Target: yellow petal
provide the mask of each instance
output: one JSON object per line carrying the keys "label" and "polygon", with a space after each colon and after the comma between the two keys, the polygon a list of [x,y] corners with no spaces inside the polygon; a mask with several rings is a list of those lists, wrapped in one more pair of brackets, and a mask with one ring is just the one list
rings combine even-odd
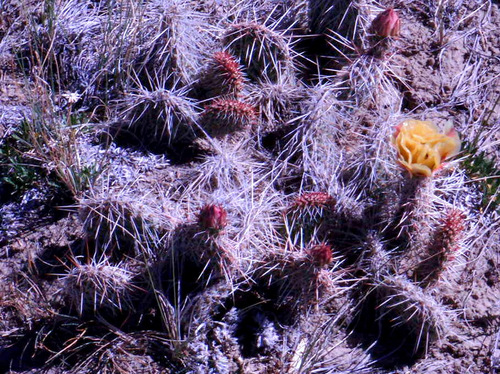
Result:
{"label": "yellow petal", "polygon": [[452,127],[448,127],[445,134],[441,133],[436,125],[431,122],[408,119],[404,121],[396,127],[396,131],[391,140],[398,152],[398,159],[401,164],[414,175],[430,176],[432,172],[438,169],[441,165],[442,160],[452,156],[459,152],[461,143],[458,134]]}

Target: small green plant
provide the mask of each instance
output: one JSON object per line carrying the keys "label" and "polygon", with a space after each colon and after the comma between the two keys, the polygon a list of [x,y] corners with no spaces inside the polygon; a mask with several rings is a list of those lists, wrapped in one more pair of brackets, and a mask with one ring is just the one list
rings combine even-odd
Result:
{"label": "small green plant", "polygon": [[466,142],[464,146],[464,153],[469,156],[461,163],[471,179],[477,183],[483,194],[482,203],[483,209],[497,210],[500,206],[500,196],[498,191],[500,190],[500,168],[497,167],[498,161],[494,155],[490,155],[484,151],[480,151],[476,141]]}
{"label": "small green plant", "polygon": [[38,164],[31,162],[24,156],[24,152],[29,150],[23,143],[23,137],[22,130],[23,126],[13,132],[13,134],[0,145],[0,182],[9,186],[13,196],[19,194],[33,186],[42,178],[44,173]]}
{"label": "small green plant", "polygon": [[0,161],[2,174],[0,180],[13,188],[13,194],[21,193],[39,183],[46,184],[69,191],[72,196],[77,196],[89,187],[100,174],[103,166],[96,163],[84,164],[77,153],[76,144],[76,138],[81,119],[78,115],[69,113],[66,119],[59,120],[54,118],[46,121],[42,116],[35,115],[30,119],[24,119],[14,131],[10,137],[0,146]]}
{"label": "small green plant", "polygon": [[79,196],[83,191],[87,189],[100,174],[103,165],[95,164],[91,164],[85,165],[82,161],[77,148],[76,139],[79,128],[76,117],[69,115],[65,125],[59,122],[54,118],[47,122],[41,117],[23,121],[24,132],[27,136],[22,140],[27,148],[30,149],[29,154],[32,158],[45,168],[50,179],[58,185],[62,184],[74,197]]}

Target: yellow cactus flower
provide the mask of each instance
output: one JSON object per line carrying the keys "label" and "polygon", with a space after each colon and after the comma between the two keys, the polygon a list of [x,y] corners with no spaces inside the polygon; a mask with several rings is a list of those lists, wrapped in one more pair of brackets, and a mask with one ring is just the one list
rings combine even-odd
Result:
{"label": "yellow cactus flower", "polygon": [[438,127],[429,121],[422,121],[409,119],[404,121],[396,127],[396,131],[391,140],[398,153],[398,161],[414,176],[431,176],[434,171],[440,168],[441,164],[445,159],[455,155],[460,151],[461,141],[453,126],[446,130],[444,134],[439,131]]}

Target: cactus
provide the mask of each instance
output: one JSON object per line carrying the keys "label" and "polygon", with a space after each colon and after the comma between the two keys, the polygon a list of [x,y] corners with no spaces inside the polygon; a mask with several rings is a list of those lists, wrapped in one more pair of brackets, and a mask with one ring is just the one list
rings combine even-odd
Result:
{"label": "cactus", "polygon": [[419,287],[409,281],[405,277],[386,275],[377,281],[372,280],[373,284],[367,286],[361,293],[364,295],[357,318],[353,321],[352,328],[356,331],[365,333],[367,338],[366,344],[370,346],[380,359],[381,364],[393,364],[393,358],[403,361],[412,362],[426,354],[431,343],[444,338],[451,332],[451,321],[452,313]]}
{"label": "cactus", "polygon": [[265,82],[250,86],[248,97],[249,102],[256,108],[259,118],[258,122],[260,126],[259,133],[262,137],[267,133],[274,131],[278,131],[294,120],[294,116],[300,111],[299,107],[304,93],[302,89],[291,82],[285,80],[274,83],[270,82]]}
{"label": "cactus", "polygon": [[[308,2],[309,18],[309,30],[314,38],[308,38],[304,44],[308,59],[318,63],[312,67],[315,71],[312,73],[331,74],[331,66],[339,66],[334,61],[338,59],[344,60],[346,55],[350,52],[350,48],[346,46],[346,42],[352,41],[354,43],[359,44],[360,37],[359,33],[360,17],[360,6],[356,2],[347,0],[312,0]],[[306,65],[311,62],[305,61]]]}
{"label": "cactus", "polygon": [[144,34],[145,43],[140,47],[139,56],[135,59],[134,70],[144,86],[151,81],[150,77],[171,77],[173,82],[179,81],[183,84],[191,83],[202,65],[204,54],[208,49],[209,39],[205,37],[202,25],[204,14],[193,10],[182,0],[165,1],[157,0],[146,3],[144,7],[144,18],[142,26]]}
{"label": "cactus", "polygon": [[256,119],[255,109],[250,105],[238,100],[222,98],[218,98],[206,106],[201,117],[201,123],[204,130],[209,136],[217,138],[236,132],[244,132],[250,130],[254,124]]}
{"label": "cactus", "polygon": [[[182,224],[172,232],[171,250],[161,266],[164,268],[162,277],[168,284],[169,292],[183,292],[183,297],[195,290],[201,290],[223,279],[227,282],[231,282],[234,275],[234,269],[237,265],[237,259],[232,252],[231,242],[227,239],[226,235],[222,235],[222,229],[227,223],[221,209],[212,209],[220,214],[216,215],[209,215],[211,205],[206,205],[197,218],[197,222]],[[202,226],[202,225],[214,225],[218,228]],[[220,208],[216,204],[211,207]],[[177,289],[180,286],[182,290]]]}
{"label": "cactus", "polygon": [[187,89],[183,88],[167,90],[161,84],[152,91],[143,88],[129,91],[124,98],[117,102],[118,116],[125,123],[125,127],[141,140],[142,144],[150,148],[163,150],[179,143],[189,143],[195,136],[195,125],[197,118],[196,107],[193,100],[187,97]]}
{"label": "cactus", "polygon": [[288,44],[283,36],[261,24],[250,22],[236,23],[229,26],[223,37],[223,43],[229,51],[239,58],[246,68],[247,75],[252,81],[257,82],[266,80],[272,82],[278,81],[283,74],[289,74],[291,67],[291,58]]}
{"label": "cactus", "polygon": [[377,286],[376,291],[378,303],[378,318],[388,323],[391,328],[404,330],[406,345],[413,350],[413,354],[418,354],[419,351],[426,350],[430,342],[437,338],[443,338],[450,330],[449,318],[444,307],[435,301],[431,296],[427,294],[418,287],[402,277],[386,276]]}
{"label": "cactus", "polygon": [[414,276],[416,281],[420,283],[422,286],[427,287],[437,281],[442,273],[454,259],[459,246],[459,242],[464,233],[465,225],[465,215],[460,211],[456,209],[452,209],[441,219],[431,239],[429,247],[427,249],[426,258],[416,267]]}
{"label": "cactus", "polygon": [[107,198],[89,198],[81,201],[79,210],[81,219],[87,239],[92,242],[95,252],[94,256],[98,259],[108,259],[114,263],[119,262],[129,257],[142,257],[145,253],[148,257],[152,255],[152,248],[158,240],[159,235],[156,229],[152,223],[142,217],[140,213],[135,209],[131,203],[119,199]]}
{"label": "cactus", "polygon": [[389,114],[395,113],[401,105],[402,96],[395,84],[397,80],[393,77],[391,72],[392,68],[390,60],[382,60],[374,56],[370,53],[366,53],[360,55],[341,71],[339,76],[342,80],[343,89],[345,98],[349,97],[355,100],[357,106],[369,108],[376,108],[382,112],[385,111]]}
{"label": "cactus", "polygon": [[196,86],[198,95],[203,99],[212,98],[220,96],[235,98],[239,97],[244,87],[245,79],[242,68],[236,58],[226,51],[217,51],[208,61],[208,66],[204,69]]}
{"label": "cactus", "polygon": [[106,261],[84,265],[75,262],[75,266],[62,278],[64,296],[68,299],[71,306],[75,308],[80,316],[85,315],[91,315],[97,312],[106,312],[113,315],[120,312],[133,310],[133,305],[131,296],[133,288],[132,279],[134,274],[121,265],[111,265]]}
{"label": "cactus", "polygon": [[336,32],[347,38],[352,38],[354,35],[354,21],[357,16],[358,11],[352,1],[342,0],[312,0],[309,9],[309,27],[313,34],[324,34],[330,31]]}
{"label": "cactus", "polygon": [[321,295],[326,291],[331,281],[324,273],[319,263],[315,262],[310,254],[295,250],[290,252],[269,254],[264,260],[264,266],[258,270],[255,279],[259,281],[256,288],[263,297],[268,298],[280,308],[287,309],[287,318],[294,320],[300,311],[305,311],[320,300]]}

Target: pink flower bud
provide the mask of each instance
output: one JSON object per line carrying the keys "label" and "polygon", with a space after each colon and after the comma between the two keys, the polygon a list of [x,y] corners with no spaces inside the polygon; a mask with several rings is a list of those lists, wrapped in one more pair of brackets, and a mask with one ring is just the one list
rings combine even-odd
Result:
{"label": "pink flower bud", "polygon": [[371,28],[371,32],[376,35],[380,37],[400,37],[400,20],[397,12],[394,9],[390,8],[381,13],[372,21]]}
{"label": "pink flower bud", "polygon": [[332,259],[332,248],[328,245],[323,243],[316,245],[309,249],[309,253],[315,265],[320,268],[331,263]]}
{"label": "pink flower bud", "polygon": [[198,221],[200,225],[203,229],[215,231],[219,231],[223,229],[227,224],[227,212],[222,206],[218,205],[210,204],[212,205],[207,205],[202,208],[198,216]]}

